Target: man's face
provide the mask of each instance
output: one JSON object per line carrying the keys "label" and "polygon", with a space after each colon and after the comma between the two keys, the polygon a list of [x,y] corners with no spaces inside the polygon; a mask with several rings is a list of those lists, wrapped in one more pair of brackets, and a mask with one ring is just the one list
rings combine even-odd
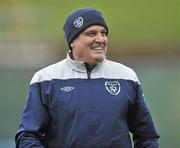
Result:
{"label": "man's face", "polygon": [[107,51],[107,45],[108,41],[106,33],[107,33],[107,31],[103,26],[97,25],[92,25],[86,29],[81,33],[79,35],[71,44],[71,46],[73,54],[73,59],[76,60],[84,61],[85,62],[92,65],[96,64],[100,62],[105,58]]}

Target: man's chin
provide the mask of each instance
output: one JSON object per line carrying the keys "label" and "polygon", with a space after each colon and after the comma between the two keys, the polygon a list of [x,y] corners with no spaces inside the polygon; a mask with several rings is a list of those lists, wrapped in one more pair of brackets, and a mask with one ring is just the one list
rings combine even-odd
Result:
{"label": "man's chin", "polygon": [[102,57],[98,57],[93,60],[97,61],[95,62],[98,63],[102,62],[105,58],[104,56]]}

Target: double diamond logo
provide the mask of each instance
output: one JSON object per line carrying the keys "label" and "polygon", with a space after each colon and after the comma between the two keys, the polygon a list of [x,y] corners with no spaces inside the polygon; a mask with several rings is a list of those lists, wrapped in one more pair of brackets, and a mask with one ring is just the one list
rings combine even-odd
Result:
{"label": "double diamond logo", "polygon": [[121,86],[120,88],[120,83],[117,81],[106,81],[105,83],[105,87],[108,92],[113,95],[118,95],[120,92]]}
{"label": "double diamond logo", "polygon": [[75,89],[75,87],[67,86],[63,87],[59,90],[61,90],[65,92],[69,92],[74,89]]}

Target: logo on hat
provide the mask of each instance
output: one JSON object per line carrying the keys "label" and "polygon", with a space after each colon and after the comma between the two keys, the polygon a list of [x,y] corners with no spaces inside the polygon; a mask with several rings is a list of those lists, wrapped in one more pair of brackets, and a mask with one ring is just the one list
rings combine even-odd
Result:
{"label": "logo on hat", "polygon": [[83,26],[83,18],[81,17],[79,17],[75,19],[73,23],[75,27],[79,28]]}
{"label": "logo on hat", "polygon": [[121,87],[120,89],[120,83],[117,81],[106,81],[105,83],[105,87],[108,92],[113,95],[118,95],[120,91]]}

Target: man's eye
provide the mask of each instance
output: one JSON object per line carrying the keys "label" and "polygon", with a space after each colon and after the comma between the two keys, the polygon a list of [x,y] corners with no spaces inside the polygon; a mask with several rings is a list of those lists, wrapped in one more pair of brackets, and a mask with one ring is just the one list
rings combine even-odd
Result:
{"label": "man's eye", "polygon": [[88,36],[94,36],[96,34],[94,32],[90,32],[89,31]]}
{"label": "man's eye", "polygon": [[107,32],[102,32],[102,34],[101,32],[102,36],[106,36],[107,34]]}

